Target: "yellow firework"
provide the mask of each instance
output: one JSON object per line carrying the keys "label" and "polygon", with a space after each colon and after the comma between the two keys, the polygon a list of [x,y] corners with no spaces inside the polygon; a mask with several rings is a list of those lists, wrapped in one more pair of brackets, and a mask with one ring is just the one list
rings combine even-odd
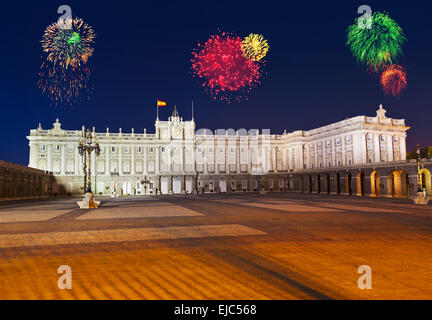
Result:
{"label": "yellow firework", "polygon": [[269,49],[269,44],[268,46],[267,40],[264,40],[263,36],[258,34],[250,34],[249,36],[245,38],[242,42],[242,49],[244,53],[245,57],[246,57],[253,61],[258,61],[265,57]]}

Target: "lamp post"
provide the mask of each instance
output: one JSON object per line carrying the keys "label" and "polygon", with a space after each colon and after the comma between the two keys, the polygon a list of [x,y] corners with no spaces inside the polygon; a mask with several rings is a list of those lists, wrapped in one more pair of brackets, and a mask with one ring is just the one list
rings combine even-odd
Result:
{"label": "lamp post", "polygon": [[147,187],[149,186],[150,182],[150,181],[147,177],[146,175],[145,177],[142,181],[141,179],[141,183],[144,187],[144,193],[146,196],[147,192]]}
{"label": "lamp post", "polygon": [[[84,162],[83,166],[85,174],[85,178],[87,179],[85,187],[85,196],[83,201],[77,204],[82,208],[97,208],[100,202],[94,200],[94,194],[92,193],[91,178],[91,153],[94,152],[96,156],[99,156],[101,150],[98,142],[95,136],[94,138],[90,130],[87,130],[85,136],[80,139],[78,147],[79,154],[84,157]],[[86,164],[88,160],[88,165]]]}
{"label": "lamp post", "polygon": [[197,150],[198,142],[196,139],[196,137],[194,137],[194,149],[193,147],[194,155],[194,162],[195,180],[195,191],[194,189],[195,194],[199,194],[198,183],[199,172],[197,166],[197,158],[196,160],[197,154]]}
{"label": "lamp post", "polygon": [[420,146],[421,145],[417,144],[416,149],[417,171],[417,178],[418,188],[418,192],[423,192],[423,188],[421,175],[420,173],[421,155],[421,151]]}
{"label": "lamp post", "polygon": [[426,195],[424,191],[423,193],[423,186],[422,179],[420,171],[421,167],[421,152],[420,145],[417,145],[416,148],[417,171],[417,182],[418,186],[417,197],[413,199],[415,204],[419,204],[426,205],[429,201],[428,197]]}

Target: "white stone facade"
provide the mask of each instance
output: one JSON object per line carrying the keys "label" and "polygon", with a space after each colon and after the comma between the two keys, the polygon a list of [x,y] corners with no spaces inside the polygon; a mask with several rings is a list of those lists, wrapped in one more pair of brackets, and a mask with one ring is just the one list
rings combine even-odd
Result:
{"label": "white stone facade", "polygon": [[[385,116],[386,111],[380,106],[376,117],[358,116],[316,129],[274,135],[268,130],[220,130],[196,129],[194,120],[184,122],[175,109],[168,121],[155,120],[155,133],[137,132],[123,133],[121,129],[115,134],[106,129],[103,133],[94,132],[102,149],[99,158],[92,154],[91,161],[93,187],[96,194],[110,194],[117,189],[123,194],[153,194],[157,191],[164,193],[191,193],[197,190],[205,192],[256,191],[264,182],[269,189],[284,190],[288,187],[286,180],[281,178],[284,173],[328,167],[337,167],[406,160],[406,131],[410,128],[405,125],[405,119],[392,119]],[[78,141],[86,130],[63,130],[58,119],[50,130],[43,130],[41,124],[37,129],[31,130],[28,137],[30,149],[29,167],[52,172],[58,180],[59,189],[57,193],[83,194],[84,182],[82,159],[78,152]]]}

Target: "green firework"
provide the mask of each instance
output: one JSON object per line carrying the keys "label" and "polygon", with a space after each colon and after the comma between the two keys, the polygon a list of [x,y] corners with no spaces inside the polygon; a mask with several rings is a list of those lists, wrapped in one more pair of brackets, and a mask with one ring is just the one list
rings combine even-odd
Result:
{"label": "green firework", "polygon": [[357,18],[354,24],[348,27],[347,34],[347,45],[358,62],[374,69],[377,70],[388,64],[394,64],[397,60],[398,56],[402,54],[402,46],[406,40],[402,30],[395,20],[391,19],[386,13],[374,12],[372,16],[372,29],[364,29],[359,28],[358,23],[359,19]]}
{"label": "green firework", "polygon": [[76,44],[80,42],[80,37],[78,33],[74,32],[72,36],[68,39],[68,44]]}

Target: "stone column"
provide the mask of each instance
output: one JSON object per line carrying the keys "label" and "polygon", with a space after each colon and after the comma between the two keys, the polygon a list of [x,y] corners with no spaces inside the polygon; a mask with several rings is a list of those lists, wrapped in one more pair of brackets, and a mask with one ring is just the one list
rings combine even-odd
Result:
{"label": "stone column", "polygon": [[75,158],[74,163],[75,164],[74,169],[74,173],[75,175],[79,175],[80,171],[80,161],[78,148],[79,147],[75,146],[74,157]]}
{"label": "stone column", "polygon": [[[136,171],[135,168],[135,145],[132,145],[131,148],[132,148],[131,153],[131,176],[134,176]],[[135,187],[136,189],[136,186]]]}
{"label": "stone column", "polygon": [[351,182],[352,190],[352,195],[357,196],[362,196],[360,181],[361,179],[360,175],[356,172],[357,173],[352,174],[352,184]]}
{"label": "stone column", "polygon": [[342,136],[341,139],[341,156],[342,166],[346,166],[347,164],[346,162],[345,151],[346,153],[345,148],[345,136]]}
{"label": "stone column", "polygon": [[[236,140],[235,148],[236,154],[236,170],[237,174],[241,172],[240,163],[240,143],[237,144],[237,138]],[[216,185],[213,187],[216,188]]]}
{"label": "stone column", "polygon": [[337,165],[336,160],[336,146],[335,139],[332,139],[331,142],[331,148],[332,164],[333,167]]}
{"label": "stone column", "polygon": [[36,168],[38,168],[37,157],[39,148],[39,144],[37,144],[30,142],[32,143],[29,143],[30,150],[29,163],[29,167]]}
{"label": "stone column", "polygon": [[[160,148],[158,145],[156,148],[155,146],[156,157],[155,170],[156,174],[159,174],[160,170]],[[159,185],[159,189],[160,191],[160,187]]]}
{"label": "stone column", "polygon": [[374,134],[374,162],[379,163],[381,160],[381,154],[380,137],[378,134]]}
{"label": "stone column", "polygon": [[390,134],[387,138],[388,161],[393,161],[394,157],[393,142],[393,138]]}
{"label": "stone column", "polygon": [[405,161],[406,159],[406,135],[401,135],[400,137],[399,135],[400,142],[400,146],[401,160]]}
{"label": "stone column", "polygon": [[146,175],[148,174],[147,159],[147,146],[144,146],[143,149],[143,174]]}
{"label": "stone column", "polygon": [[[184,142],[182,142],[181,151],[181,158],[180,156],[181,161],[180,166],[180,170],[181,172],[185,172],[186,167],[185,166],[185,149]],[[217,169],[215,167],[215,173]],[[216,148],[215,151],[216,153]]]}
{"label": "stone column", "polygon": [[295,152],[296,152],[295,161],[295,169],[300,170],[298,169],[303,169],[304,160],[303,157],[303,144],[297,144]]}
{"label": "stone column", "polygon": [[61,158],[60,169],[60,173],[61,175],[65,175],[65,160],[66,162],[65,155],[65,146],[66,148],[65,144],[62,144],[61,147]]}
{"label": "stone column", "polygon": [[123,175],[123,171],[122,158],[122,148],[124,147],[120,146],[118,147],[119,157],[119,167],[118,169],[119,175]]}
{"label": "stone column", "polygon": [[105,151],[105,175],[108,176],[109,176],[111,172],[110,163],[110,150],[111,146],[108,145],[104,147]]}
{"label": "stone column", "polygon": [[94,176],[95,177],[97,173],[96,161],[96,157],[95,152],[92,152],[91,155],[91,167],[93,179],[92,183],[93,185],[93,190],[97,189],[96,188]]}
{"label": "stone column", "polygon": [[47,164],[47,171],[52,172],[52,146],[53,145],[49,144],[47,146],[47,153],[48,157]]}

